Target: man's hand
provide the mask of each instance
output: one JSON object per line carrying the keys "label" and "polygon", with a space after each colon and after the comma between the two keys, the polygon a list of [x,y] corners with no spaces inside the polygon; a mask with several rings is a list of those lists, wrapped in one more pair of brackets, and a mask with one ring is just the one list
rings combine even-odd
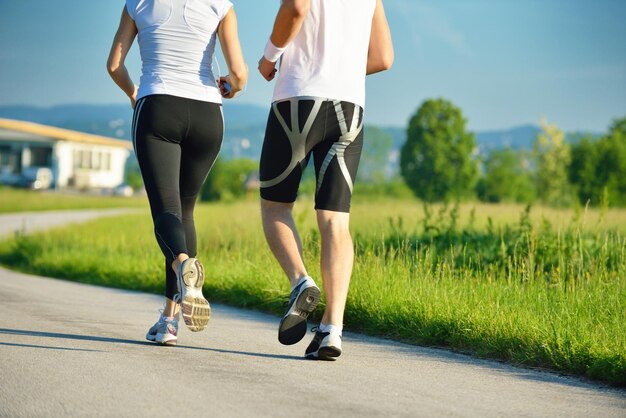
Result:
{"label": "man's hand", "polygon": [[276,62],[272,62],[268,61],[264,56],[259,60],[258,69],[261,75],[268,81],[272,81],[275,77],[277,71],[276,66]]}

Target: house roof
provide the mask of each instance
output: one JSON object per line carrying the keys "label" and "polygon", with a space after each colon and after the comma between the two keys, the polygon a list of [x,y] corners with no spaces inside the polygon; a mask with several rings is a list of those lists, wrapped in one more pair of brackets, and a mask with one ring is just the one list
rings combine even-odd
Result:
{"label": "house roof", "polygon": [[132,143],[128,141],[102,136],[96,135],[65,129],[28,122],[9,119],[4,119],[0,118],[0,130],[6,130],[15,132],[20,134],[17,139],[28,139],[28,135],[41,138],[49,138],[54,140],[97,145],[102,145],[126,148],[127,149],[132,149]]}

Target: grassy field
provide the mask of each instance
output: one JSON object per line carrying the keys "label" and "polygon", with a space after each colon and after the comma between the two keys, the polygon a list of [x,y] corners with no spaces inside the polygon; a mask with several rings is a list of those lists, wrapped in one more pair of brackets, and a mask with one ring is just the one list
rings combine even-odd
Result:
{"label": "grassy field", "polygon": [[134,197],[130,198],[113,196],[100,196],[81,194],[70,194],[47,191],[36,192],[22,189],[14,189],[0,186],[0,213],[5,213],[31,211],[60,210],[69,209],[96,209],[126,207],[138,207],[147,206],[147,202],[145,197]]}
{"label": "grassy field", "polygon": [[[434,206],[426,208],[414,201],[405,200],[365,202],[356,200],[353,209],[353,233],[357,256],[346,316],[345,328],[417,344],[448,347],[480,356],[505,360],[518,365],[551,369],[599,380],[621,386],[626,385],[626,210],[564,211],[538,208],[528,211],[522,206],[467,204],[456,207]],[[144,214],[95,221],[88,224],[20,238],[0,244],[0,262],[20,270],[85,282],[159,293],[163,292],[162,257],[154,240],[148,211]],[[289,293],[288,283],[264,242],[257,202],[236,202],[228,204],[200,205],[196,215],[199,238],[199,256],[208,270],[205,291],[210,300],[282,314]],[[306,201],[295,206],[296,221],[302,233],[307,264],[311,274],[319,279],[319,240],[311,203]]]}

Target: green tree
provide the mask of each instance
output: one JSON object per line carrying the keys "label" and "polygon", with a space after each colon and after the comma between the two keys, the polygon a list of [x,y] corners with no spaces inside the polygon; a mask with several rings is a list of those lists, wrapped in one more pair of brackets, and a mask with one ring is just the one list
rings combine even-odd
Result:
{"label": "green tree", "polygon": [[125,167],[125,182],[135,191],[141,189],[144,185],[143,180],[137,159],[133,155],[127,159]]}
{"label": "green tree", "polygon": [[407,140],[402,148],[400,162],[401,174],[415,195],[427,201],[440,201],[472,195],[478,172],[477,162],[473,157],[475,146],[474,134],[466,132],[464,119],[461,110],[445,99],[432,99],[424,102],[415,115],[411,118],[407,132]]}
{"label": "green tree", "polygon": [[536,167],[535,178],[537,194],[543,202],[550,205],[563,206],[568,205],[572,203],[573,192],[569,182],[568,174],[568,170],[571,160],[571,149],[569,145],[565,140],[565,134],[555,125],[550,125],[544,120],[541,121],[541,130],[534,142],[534,155]]}
{"label": "green tree", "polygon": [[200,196],[202,201],[214,201],[228,199],[234,199],[243,197],[246,192],[245,184],[250,174],[258,170],[258,163],[250,159],[244,158],[225,161],[218,159],[214,165],[202,188]]}
{"label": "green tree", "polygon": [[484,165],[484,175],[479,181],[477,188],[478,195],[481,200],[489,202],[511,201],[523,203],[531,203],[535,198],[535,190],[531,172],[529,166],[529,159],[526,152],[519,150],[504,149],[492,151],[487,158]]}
{"label": "green tree", "polygon": [[200,200],[206,202],[217,201],[221,199],[224,193],[223,178],[224,180],[223,169],[223,164],[222,159],[218,158],[212,168],[201,189],[200,196]]}
{"label": "green tree", "polygon": [[599,156],[596,175],[601,186],[606,189],[608,196],[609,204],[620,206],[626,205],[626,117],[614,121],[607,135],[598,142],[598,152]]}
{"label": "green tree", "polygon": [[386,169],[389,161],[389,157],[393,146],[393,138],[378,127],[367,125],[365,129],[362,154],[357,175],[357,182],[384,183],[387,177]]}
{"label": "green tree", "polygon": [[223,186],[225,191],[230,197],[239,198],[243,197],[246,193],[246,181],[253,172],[258,171],[259,166],[258,162],[247,158],[240,158],[225,162],[223,166]]}
{"label": "green tree", "polygon": [[597,141],[590,136],[586,136],[581,138],[572,145],[571,160],[569,168],[569,179],[575,190],[580,203],[584,205],[588,202],[594,205],[600,204],[602,198],[603,188],[602,180],[598,175],[600,155],[599,154],[600,148]]}

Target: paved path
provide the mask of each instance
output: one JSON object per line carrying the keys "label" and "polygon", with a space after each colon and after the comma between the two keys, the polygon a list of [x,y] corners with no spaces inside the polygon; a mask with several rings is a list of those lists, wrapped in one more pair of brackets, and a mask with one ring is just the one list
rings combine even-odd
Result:
{"label": "paved path", "polygon": [[178,347],[160,347],[144,341],[145,331],[157,318],[162,299],[158,296],[91,286],[21,274],[0,268],[0,417],[63,416],[141,416],[158,415],[233,417],[310,417],[331,415],[337,417],[423,417],[442,416],[465,417],[539,416],[546,417],[626,417],[626,392],[593,385],[577,379],[512,367],[439,350],[415,347],[345,332],[344,355],[336,362],[318,362],[303,360],[302,355],[311,335],[295,346],[281,346],[276,339],[278,319],[272,316],[214,304],[212,321],[205,332],[194,334],[181,327]]}
{"label": "paved path", "polygon": [[0,214],[0,238],[16,233],[29,233],[71,223],[88,221],[103,216],[109,216],[136,211],[136,209],[94,209],[92,210],[60,211],[38,212],[28,212],[18,213]]}

